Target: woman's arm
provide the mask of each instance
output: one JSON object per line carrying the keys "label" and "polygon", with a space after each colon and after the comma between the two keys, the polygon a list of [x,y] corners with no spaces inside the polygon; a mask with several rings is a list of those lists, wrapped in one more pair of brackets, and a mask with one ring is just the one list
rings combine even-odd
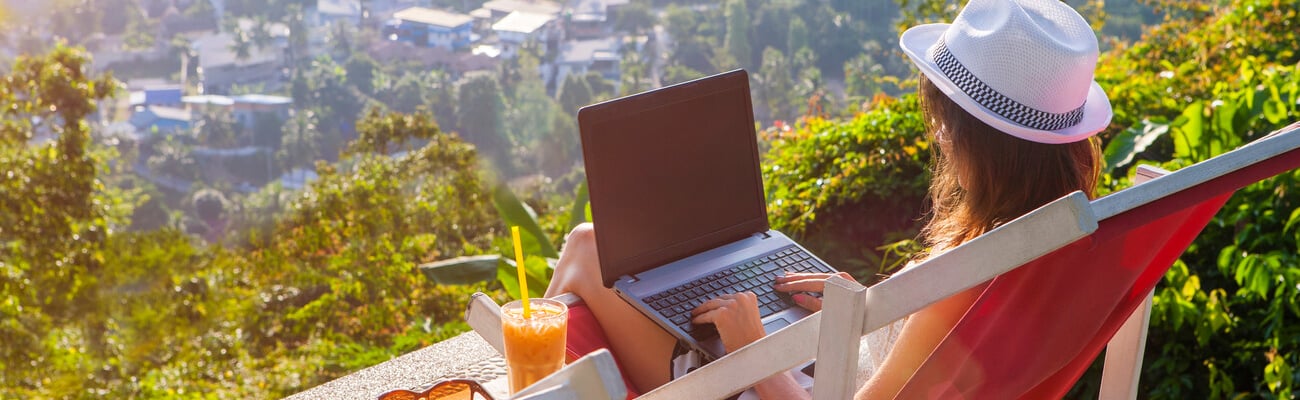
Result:
{"label": "woman's arm", "polygon": [[802,400],[811,398],[808,392],[803,389],[796,381],[790,372],[786,371],[761,381],[754,387],[760,399],[797,399]]}
{"label": "woman's arm", "polygon": [[[730,353],[764,337],[765,333],[757,307],[757,296],[751,292],[725,294],[703,303],[693,311],[695,324],[711,323],[716,326],[726,351]],[[795,380],[788,370],[761,381],[754,387],[761,399],[810,399],[809,395]]]}
{"label": "woman's arm", "polygon": [[868,399],[893,399],[920,366],[955,325],[983,291],[986,285],[979,285],[942,300],[911,315],[906,322],[897,341],[875,373],[854,397],[859,400]]}

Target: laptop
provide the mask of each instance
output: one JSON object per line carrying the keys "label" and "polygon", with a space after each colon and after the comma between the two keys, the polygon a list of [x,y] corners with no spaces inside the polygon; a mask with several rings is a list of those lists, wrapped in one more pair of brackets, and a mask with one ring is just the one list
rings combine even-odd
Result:
{"label": "laptop", "polygon": [[580,108],[578,115],[592,213],[603,284],[686,344],[713,360],[726,352],[712,324],[696,325],[690,322],[692,309],[722,293],[752,291],[758,296],[763,325],[769,334],[810,314],[783,293],[773,291],[774,278],[788,272],[835,272],[833,268],[782,233],[769,228],[747,72],[737,70]]}

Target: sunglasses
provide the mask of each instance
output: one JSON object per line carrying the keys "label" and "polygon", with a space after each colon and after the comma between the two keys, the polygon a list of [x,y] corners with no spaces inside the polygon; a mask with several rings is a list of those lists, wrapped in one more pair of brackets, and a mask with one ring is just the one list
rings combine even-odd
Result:
{"label": "sunglasses", "polygon": [[472,380],[460,379],[440,381],[424,392],[417,392],[401,389],[390,391],[379,396],[378,400],[495,400],[480,384]]}

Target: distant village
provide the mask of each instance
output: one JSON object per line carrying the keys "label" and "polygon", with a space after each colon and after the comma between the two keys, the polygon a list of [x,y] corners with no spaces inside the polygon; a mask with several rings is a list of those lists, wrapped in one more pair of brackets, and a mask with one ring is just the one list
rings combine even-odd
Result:
{"label": "distant village", "polygon": [[[188,47],[185,62],[197,62],[197,69],[183,64],[178,83],[172,70],[154,77],[133,77],[125,80],[129,95],[101,109],[103,132],[137,142],[154,136],[193,131],[202,114],[213,110],[230,114],[245,134],[225,144],[198,143],[188,152],[202,164],[245,162],[250,155],[273,150],[259,145],[253,134],[259,121],[274,120],[279,127],[295,113],[293,98],[270,93],[285,93],[290,80],[293,57],[314,57],[331,52],[327,33],[341,24],[354,26],[365,23],[380,34],[364,47],[377,63],[415,62],[447,74],[454,80],[495,72],[500,64],[518,56],[521,46],[536,46],[541,55],[537,72],[552,98],[569,75],[596,72],[616,86],[620,83],[620,62],[622,51],[641,51],[648,38],[615,31],[614,16],[630,0],[569,0],[566,4],[548,0],[491,0],[467,14],[424,6],[428,2],[412,0],[320,0],[304,9],[308,44],[306,54],[290,52],[290,28],[279,21],[256,27],[252,20],[242,18],[231,24],[196,23],[195,17],[179,12],[195,0],[176,0],[160,14],[149,17],[161,19],[153,46],[142,50],[125,45],[123,35],[108,36],[100,34],[84,45],[92,52],[96,70],[123,63],[149,65],[177,59],[173,43],[161,38],[183,38]],[[178,193],[189,192],[191,182],[151,172],[145,163],[137,161],[136,173]],[[271,43],[241,48],[235,36],[255,28],[264,29]],[[285,171],[278,181],[287,189],[300,188],[315,175],[310,171]],[[227,21],[223,12],[226,0],[210,0],[215,15],[206,21]],[[236,178],[232,189],[247,193],[256,191],[258,183]],[[13,4],[18,13],[31,5]],[[197,71],[197,77],[184,76],[190,71]]]}

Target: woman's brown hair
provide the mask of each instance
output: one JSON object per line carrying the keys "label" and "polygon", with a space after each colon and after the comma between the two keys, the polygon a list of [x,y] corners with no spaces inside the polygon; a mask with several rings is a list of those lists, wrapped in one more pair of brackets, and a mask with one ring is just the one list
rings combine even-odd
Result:
{"label": "woman's brown hair", "polygon": [[934,136],[932,181],[929,192],[933,214],[921,233],[922,240],[932,253],[952,248],[1049,202],[1080,189],[1092,199],[1100,174],[1100,150],[1097,138],[1064,144],[1044,144],[1021,139],[993,128],[973,116],[952,101],[922,74],[920,85],[920,101],[927,129]]}

